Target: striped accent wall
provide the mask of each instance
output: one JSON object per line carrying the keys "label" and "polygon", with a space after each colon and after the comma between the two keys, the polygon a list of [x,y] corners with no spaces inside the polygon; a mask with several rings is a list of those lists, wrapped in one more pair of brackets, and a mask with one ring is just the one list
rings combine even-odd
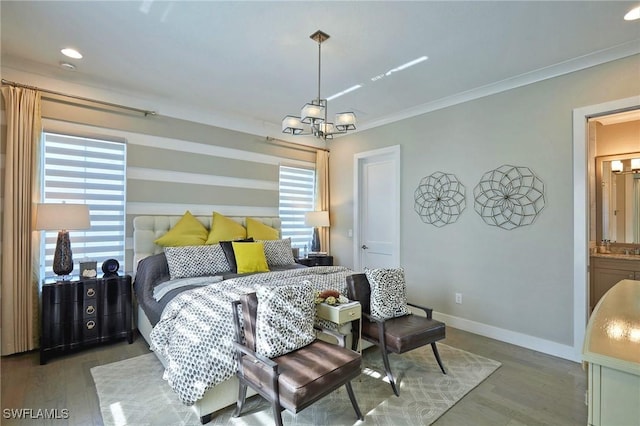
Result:
{"label": "striped accent wall", "polygon": [[[293,147],[268,144],[263,137],[160,116],[150,117],[123,117],[107,111],[97,115],[96,111],[90,110],[83,114],[84,109],[43,100],[43,129],[49,131],[116,140],[124,140],[127,144],[126,242],[125,270],[131,273],[133,254],[132,246],[133,218],[140,215],[181,215],[187,210],[196,215],[209,215],[214,211],[231,216],[278,216],[279,199],[278,182],[280,165],[315,167],[315,152],[305,151]],[[104,123],[116,124],[119,128],[105,128]],[[75,123],[68,123],[68,117],[74,117]],[[114,122],[108,119],[114,115]]]}

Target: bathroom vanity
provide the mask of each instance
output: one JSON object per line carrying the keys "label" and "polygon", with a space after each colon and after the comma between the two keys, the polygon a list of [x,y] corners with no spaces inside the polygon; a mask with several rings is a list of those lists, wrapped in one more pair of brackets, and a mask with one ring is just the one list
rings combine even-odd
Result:
{"label": "bathroom vanity", "polygon": [[637,425],[640,418],[640,305],[640,281],[632,280],[622,280],[611,288],[597,304],[588,322],[583,349],[582,358],[588,370],[588,425]]}
{"label": "bathroom vanity", "polygon": [[591,260],[590,265],[591,269],[590,278],[590,309],[592,312],[601,297],[618,282],[625,279],[636,280],[640,280],[640,255],[628,254],[608,254],[598,253],[591,255]]}

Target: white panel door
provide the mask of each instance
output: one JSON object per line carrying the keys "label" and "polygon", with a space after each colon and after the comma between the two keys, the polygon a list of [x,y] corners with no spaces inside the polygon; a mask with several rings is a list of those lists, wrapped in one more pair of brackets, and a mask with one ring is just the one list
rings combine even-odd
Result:
{"label": "white panel door", "polygon": [[356,233],[354,241],[355,267],[358,271],[365,268],[392,267],[398,267],[400,256],[399,249],[400,234],[399,217],[400,208],[399,161],[399,146],[357,154],[355,158],[357,195],[355,225]]}

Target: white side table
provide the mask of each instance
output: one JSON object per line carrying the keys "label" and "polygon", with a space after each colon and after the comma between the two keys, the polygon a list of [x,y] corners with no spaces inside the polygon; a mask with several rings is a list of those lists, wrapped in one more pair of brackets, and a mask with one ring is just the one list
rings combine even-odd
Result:
{"label": "white side table", "polygon": [[[319,318],[332,322],[338,326],[338,332],[344,335],[348,338],[350,334],[353,338],[357,339],[359,351],[360,349],[360,332],[361,334],[360,323],[361,314],[362,312],[360,302],[355,301],[337,305],[329,305],[325,303],[316,304],[316,311]],[[351,326],[348,335],[344,325],[348,324]],[[352,322],[357,321],[358,325],[357,330]],[[343,346],[348,347],[348,342],[343,342]]]}

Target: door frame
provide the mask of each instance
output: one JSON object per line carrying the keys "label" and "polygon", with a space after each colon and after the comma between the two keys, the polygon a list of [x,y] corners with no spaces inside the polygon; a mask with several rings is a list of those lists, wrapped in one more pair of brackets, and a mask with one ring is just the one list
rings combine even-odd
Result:
{"label": "door frame", "polygon": [[582,359],[582,349],[588,317],[589,259],[589,175],[595,171],[590,159],[595,157],[595,141],[590,143],[588,129],[588,119],[596,116],[605,115],[640,106],[640,95],[573,109],[573,211],[574,215],[573,232],[574,236],[573,253],[573,289],[574,297],[573,316],[574,330],[573,334],[574,360],[578,362]]}
{"label": "door frame", "polygon": [[393,215],[395,219],[392,225],[396,230],[393,242],[393,251],[394,255],[393,264],[400,265],[401,254],[400,249],[400,245],[401,223],[400,219],[401,205],[401,196],[400,145],[396,145],[387,147],[358,153],[354,154],[354,216],[353,221],[354,225],[353,250],[354,270],[361,271],[361,258],[360,254],[361,238],[362,233],[361,228],[361,203],[362,199],[361,194],[361,173],[362,167],[366,161],[378,157],[383,157],[392,161],[394,170],[393,176],[389,177],[394,179],[397,186],[394,199],[390,201],[394,207]]}

